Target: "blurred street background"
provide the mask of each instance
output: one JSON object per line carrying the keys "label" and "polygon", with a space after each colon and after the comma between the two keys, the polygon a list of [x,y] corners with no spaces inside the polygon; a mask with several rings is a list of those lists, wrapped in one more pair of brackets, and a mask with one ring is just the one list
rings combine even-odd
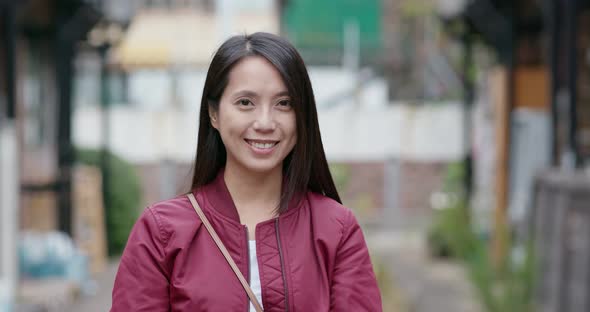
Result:
{"label": "blurred street background", "polygon": [[417,312],[443,311],[466,312],[590,312],[590,0],[65,0],[0,0],[0,311],[109,311],[114,275],[130,229],[146,205],[187,192],[197,138],[199,104],[208,64],[217,46],[231,35],[261,31],[284,35],[299,49],[308,67],[317,101],[322,138],[340,195],[362,223],[384,299],[384,311]]}

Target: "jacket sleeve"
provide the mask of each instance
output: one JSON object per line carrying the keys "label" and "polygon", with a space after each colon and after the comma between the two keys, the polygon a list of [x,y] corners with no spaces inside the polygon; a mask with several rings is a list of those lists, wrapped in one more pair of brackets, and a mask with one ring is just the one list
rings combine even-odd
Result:
{"label": "jacket sleeve", "polygon": [[112,293],[112,305],[111,312],[138,312],[143,311],[158,312],[170,310],[169,293],[169,272],[167,271],[165,249],[168,237],[157,214],[151,208],[147,208],[135,224],[130,234],[120,262]]}
{"label": "jacket sleeve", "polygon": [[364,237],[360,227],[356,219],[349,209],[344,224],[344,232],[338,248],[336,252],[336,256],[331,289],[331,296],[330,301],[331,311],[353,311],[357,312],[366,311],[382,311],[382,306],[381,297]]}

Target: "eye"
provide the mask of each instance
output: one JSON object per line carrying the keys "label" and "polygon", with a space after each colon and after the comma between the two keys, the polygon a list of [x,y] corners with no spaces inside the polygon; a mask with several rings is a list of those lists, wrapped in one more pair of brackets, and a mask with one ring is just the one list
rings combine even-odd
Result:
{"label": "eye", "polygon": [[291,101],[288,99],[284,99],[280,100],[277,104],[278,106],[287,108],[291,107]]}
{"label": "eye", "polygon": [[236,102],[241,106],[249,106],[254,104],[248,99],[240,99]]}

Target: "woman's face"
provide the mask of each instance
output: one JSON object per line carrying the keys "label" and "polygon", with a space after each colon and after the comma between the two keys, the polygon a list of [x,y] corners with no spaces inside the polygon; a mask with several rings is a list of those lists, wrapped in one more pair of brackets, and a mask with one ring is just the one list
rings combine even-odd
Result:
{"label": "woman's face", "polygon": [[297,140],[295,115],[288,92],[280,74],[272,64],[264,58],[259,56],[249,56],[240,61],[230,70],[228,83],[221,97],[218,111],[210,110],[210,115],[212,126],[219,131],[222,140],[227,152],[227,161],[226,166],[237,166],[252,172],[268,172],[275,169],[282,170],[283,161],[293,148]]}

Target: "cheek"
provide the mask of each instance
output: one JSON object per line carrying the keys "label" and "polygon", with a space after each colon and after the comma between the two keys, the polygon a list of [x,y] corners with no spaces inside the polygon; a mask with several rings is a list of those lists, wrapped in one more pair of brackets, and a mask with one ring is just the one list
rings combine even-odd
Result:
{"label": "cheek", "polygon": [[240,133],[243,129],[246,122],[244,116],[241,116],[240,113],[234,110],[230,107],[220,105],[220,110],[218,116],[219,120],[218,124],[220,133],[228,138],[228,136],[233,136]]}
{"label": "cheek", "polygon": [[293,116],[288,119],[285,124],[285,131],[289,137],[290,139],[290,149],[292,150],[297,141],[297,127],[295,117],[293,113]]}
{"label": "cheek", "polygon": [[293,112],[286,118],[285,123],[285,128],[288,133],[292,136],[293,136],[293,139],[296,140],[297,134],[297,127],[296,120],[294,112]]}

